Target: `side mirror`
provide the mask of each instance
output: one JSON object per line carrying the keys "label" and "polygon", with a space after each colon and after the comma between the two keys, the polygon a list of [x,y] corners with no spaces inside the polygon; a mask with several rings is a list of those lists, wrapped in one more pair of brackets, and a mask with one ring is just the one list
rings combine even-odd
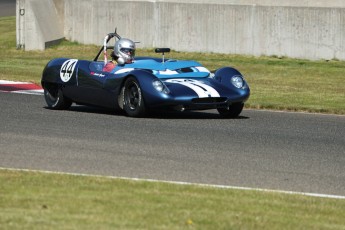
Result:
{"label": "side mirror", "polygon": [[164,63],[164,53],[166,53],[170,52],[170,48],[156,48],[155,51],[155,53],[162,53],[162,63]]}
{"label": "side mirror", "polygon": [[170,52],[170,48],[156,48],[155,51],[155,53],[163,53],[164,56],[164,53],[169,53]]}

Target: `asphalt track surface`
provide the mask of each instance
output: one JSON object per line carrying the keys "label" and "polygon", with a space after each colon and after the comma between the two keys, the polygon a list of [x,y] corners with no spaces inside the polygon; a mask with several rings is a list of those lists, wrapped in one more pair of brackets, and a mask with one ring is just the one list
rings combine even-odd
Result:
{"label": "asphalt track surface", "polygon": [[45,108],[44,96],[0,92],[1,111],[0,116],[0,167],[101,175],[136,178],[236,186],[334,195],[345,196],[345,116],[244,110],[239,119],[222,119],[215,110],[181,113],[159,113],[147,118],[130,118],[121,113],[83,106],[74,106],[68,111],[55,111]]}

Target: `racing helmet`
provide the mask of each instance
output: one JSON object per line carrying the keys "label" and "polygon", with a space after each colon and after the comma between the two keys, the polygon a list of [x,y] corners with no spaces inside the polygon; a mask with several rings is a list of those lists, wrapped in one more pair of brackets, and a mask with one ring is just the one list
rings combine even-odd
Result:
{"label": "racing helmet", "polygon": [[134,59],[135,53],[135,44],[132,40],[124,38],[121,38],[115,42],[114,49],[114,54],[118,57],[117,62],[121,65],[127,63],[132,63]]}

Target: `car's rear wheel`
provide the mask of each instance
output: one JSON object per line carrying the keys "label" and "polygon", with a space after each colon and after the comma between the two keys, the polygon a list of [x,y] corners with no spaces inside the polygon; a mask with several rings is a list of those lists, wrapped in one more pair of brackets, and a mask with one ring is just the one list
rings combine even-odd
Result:
{"label": "car's rear wheel", "polygon": [[244,105],[244,103],[235,103],[228,106],[230,107],[227,108],[219,108],[217,109],[219,113],[222,117],[229,118],[234,118],[238,117],[241,112],[242,112]]}
{"label": "car's rear wheel", "polygon": [[124,92],[123,96],[124,98],[124,102],[123,107],[128,116],[135,117],[142,117],[146,115],[147,111],[144,101],[142,91],[138,82],[134,77],[129,77],[126,81],[124,85]]}
{"label": "car's rear wheel", "polygon": [[57,87],[52,87],[50,88],[44,88],[44,94],[45,100],[49,108],[57,110],[59,110],[67,109],[71,106],[72,102],[72,101],[65,97],[64,96],[62,90]]}

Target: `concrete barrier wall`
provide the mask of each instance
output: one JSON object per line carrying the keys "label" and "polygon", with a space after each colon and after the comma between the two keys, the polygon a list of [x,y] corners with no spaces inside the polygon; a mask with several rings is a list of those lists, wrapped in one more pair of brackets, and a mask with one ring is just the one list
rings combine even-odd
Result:
{"label": "concrete barrier wall", "polygon": [[54,0],[56,6],[60,1],[58,13],[60,18],[64,20],[64,35],[67,39],[87,44],[102,44],[103,37],[117,27],[120,35],[141,42],[138,46],[142,48],[167,47],[180,51],[190,51],[258,55],[272,55],[311,59],[338,59],[345,60],[345,1],[339,0],[328,1],[324,0],[290,0],[284,1],[262,0],[160,0],[153,1],[143,0]]}
{"label": "concrete barrier wall", "polygon": [[63,30],[63,26],[57,12],[57,8],[52,0],[16,0],[16,24],[17,48],[23,48],[26,50],[43,50],[47,47],[58,42],[60,40],[64,38]]}

